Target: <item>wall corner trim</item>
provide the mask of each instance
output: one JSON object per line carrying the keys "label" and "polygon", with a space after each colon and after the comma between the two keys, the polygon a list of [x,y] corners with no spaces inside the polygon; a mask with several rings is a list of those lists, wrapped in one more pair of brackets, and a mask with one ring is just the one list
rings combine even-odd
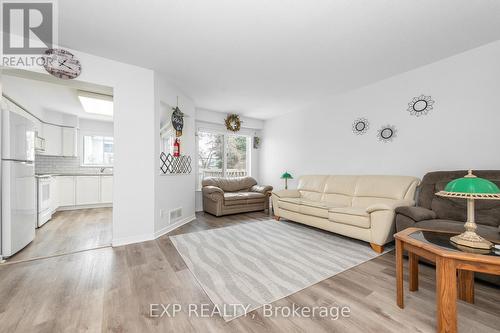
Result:
{"label": "wall corner trim", "polygon": [[154,233],[154,237],[155,239],[160,237],[166,234],[167,233],[172,231],[182,226],[183,225],[188,223],[196,219],[196,218],[195,214],[194,214],[182,219],[175,223],[171,225],[169,225],[159,230]]}
{"label": "wall corner trim", "polygon": [[113,239],[112,243],[112,247],[116,247],[149,241],[159,238],[167,233],[172,231],[196,219],[195,213],[171,225],[169,225],[157,231],[152,234],[145,234],[137,236],[123,237],[124,238]]}

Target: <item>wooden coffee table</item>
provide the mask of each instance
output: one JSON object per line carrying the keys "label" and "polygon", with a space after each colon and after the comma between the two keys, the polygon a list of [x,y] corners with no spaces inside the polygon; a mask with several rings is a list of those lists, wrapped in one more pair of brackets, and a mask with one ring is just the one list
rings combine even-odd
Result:
{"label": "wooden coffee table", "polygon": [[409,258],[409,291],[418,291],[418,264],[419,256],[435,263],[436,267],[437,332],[457,332],[457,297],[470,303],[474,303],[474,272],[479,272],[500,275],[500,250],[492,250],[485,253],[473,253],[474,249],[466,248],[457,248],[449,239],[457,233],[433,231],[414,228],[409,228],[394,235],[396,242],[396,268],[397,290],[397,303],[400,308],[404,308],[403,279],[403,252],[407,250]]}

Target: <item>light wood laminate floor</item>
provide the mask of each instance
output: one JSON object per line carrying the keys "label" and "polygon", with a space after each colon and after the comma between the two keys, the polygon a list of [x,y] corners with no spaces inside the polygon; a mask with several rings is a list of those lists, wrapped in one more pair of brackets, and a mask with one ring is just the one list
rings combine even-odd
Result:
{"label": "light wood laminate floor", "polygon": [[112,237],[112,208],[95,208],[56,212],[53,216],[52,219],[36,230],[36,235],[34,240],[22,250],[7,260],[9,262],[49,256],[96,248],[111,245]]}
{"label": "light wood laminate floor", "polygon": [[[151,303],[211,304],[210,300],[203,291],[180,257],[167,236],[163,236],[157,240],[114,248],[106,248],[29,262],[0,266],[0,332],[251,332],[435,332],[435,293],[434,268],[424,265],[420,266],[420,291],[413,293],[406,292],[406,307],[403,311],[397,307],[395,296],[395,266],[393,253],[388,253],[330,278],[274,303],[275,306],[328,306],[345,305],[351,308],[351,317],[337,320],[301,318],[264,318],[261,310],[256,310],[249,316],[239,318],[227,323],[217,316],[210,318],[188,317],[186,311],[179,312],[174,318],[150,318],[149,309]],[[476,304],[472,305],[459,301],[458,308],[459,328],[461,332],[497,332],[500,325],[500,291],[497,287],[476,283]],[[177,234],[269,219],[265,213],[251,213],[219,218],[203,214],[197,214],[197,219],[173,232]]]}

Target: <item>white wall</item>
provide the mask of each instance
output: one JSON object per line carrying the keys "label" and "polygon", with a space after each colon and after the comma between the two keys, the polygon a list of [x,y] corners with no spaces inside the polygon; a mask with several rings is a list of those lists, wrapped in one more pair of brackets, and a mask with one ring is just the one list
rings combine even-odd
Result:
{"label": "white wall", "polygon": [[[200,108],[196,108],[196,129],[204,128],[206,129],[210,129],[222,132],[227,132],[224,121],[228,113],[213,111]],[[263,120],[245,117],[240,117],[241,123],[241,130],[237,133],[252,137],[257,136],[261,137],[264,124]],[[251,162],[250,160],[251,176],[254,177],[258,182],[260,179],[260,149],[253,149],[253,139],[251,145]],[[201,191],[196,190],[196,211],[202,211],[202,196]],[[195,163],[198,163],[197,158]]]}
{"label": "white wall", "polygon": [[[497,146],[500,142],[500,104],[498,99],[500,88],[500,45],[499,41],[393,77],[341,95],[326,97],[299,112],[288,114],[265,122],[263,146],[261,158],[261,177],[264,183],[269,183],[282,189],[281,173],[287,170],[296,177],[305,174],[393,174],[423,176],[427,171],[461,169],[500,169],[500,157]],[[436,102],[430,114],[418,118],[410,115],[406,110],[411,99],[421,94],[431,95]],[[398,130],[397,136],[392,143],[378,142],[376,135],[379,127],[387,124],[395,124]],[[358,117],[368,117],[371,128],[365,135],[359,136],[353,134],[351,130],[352,122]],[[296,180],[291,183],[292,189],[296,184]]]}
{"label": "white wall", "polygon": [[[155,203],[155,173],[156,169],[155,146],[155,89],[154,74],[151,70],[103,58],[73,50],[69,50],[82,61],[82,74],[75,80],[79,82],[96,84],[112,88],[114,97],[114,156],[115,160],[114,169],[113,228],[113,245],[118,245],[146,240],[154,237]],[[53,80],[42,68],[34,67],[24,68],[33,75]]]}
{"label": "white wall", "polygon": [[88,119],[84,119],[80,118],[79,121],[79,128],[82,132],[91,133],[98,135],[107,136],[113,136],[113,132],[114,128],[112,121],[104,121]]}
{"label": "white wall", "polygon": [[[155,73],[155,89],[156,93],[155,106],[156,110],[154,134],[155,138],[155,194],[156,198],[155,203],[155,235],[158,236],[172,230],[177,226],[195,219],[195,201],[194,197],[195,189],[195,164],[194,160],[195,152],[195,109],[193,101],[179,90],[179,89],[161,74]],[[184,175],[160,175],[160,168],[159,160],[160,152],[160,113],[161,103],[171,106],[175,106],[179,97],[179,107],[183,113],[185,113],[183,133],[181,137],[181,154],[188,155],[192,157],[192,173]],[[182,216],[178,222],[174,223],[169,221],[169,211],[182,207]],[[161,211],[165,212],[162,217]]]}

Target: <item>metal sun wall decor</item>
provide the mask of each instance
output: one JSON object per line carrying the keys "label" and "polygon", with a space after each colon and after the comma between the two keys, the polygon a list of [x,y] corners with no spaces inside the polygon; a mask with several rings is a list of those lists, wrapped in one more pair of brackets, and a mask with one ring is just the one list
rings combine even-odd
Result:
{"label": "metal sun wall decor", "polygon": [[360,135],[364,134],[368,131],[369,127],[369,121],[365,118],[359,118],[355,120],[352,125],[352,130],[354,134]]}
{"label": "metal sun wall decor", "polygon": [[427,115],[433,108],[433,104],[436,102],[430,97],[432,96],[427,96],[422,94],[421,96],[415,97],[408,103],[408,107],[407,111],[412,115],[419,117],[423,115]]}
{"label": "metal sun wall decor", "polygon": [[191,161],[191,157],[186,155],[182,155],[178,157],[175,157],[171,154],[166,154],[162,152],[160,155],[161,166],[160,168],[163,174],[190,174],[192,171]]}
{"label": "metal sun wall decor", "polygon": [[378,136],[379,141],[386,142],[384,143],[392,142],[393,140],[397,135],[397,130],[395,126],[393,125],[386,125],[381,127],[378,131],[377,138]]}

